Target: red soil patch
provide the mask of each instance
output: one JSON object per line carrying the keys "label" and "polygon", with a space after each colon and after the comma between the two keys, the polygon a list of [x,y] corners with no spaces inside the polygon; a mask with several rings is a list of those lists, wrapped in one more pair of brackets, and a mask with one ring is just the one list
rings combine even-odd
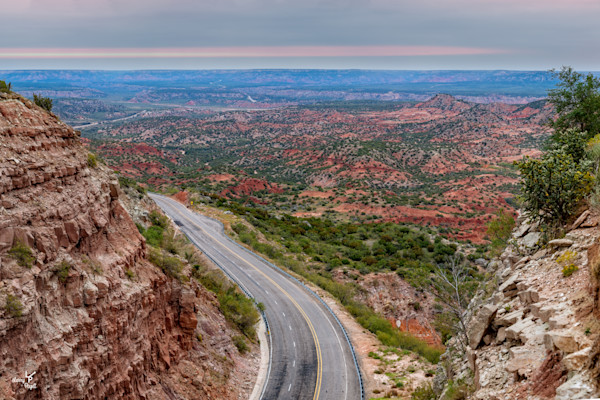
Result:
{"label": "red soil patch", "polygon": [[270,193],[277,194],[283,193],[285,191],[277,185],[269,182],[265,180],[253,178],[247,178],[235,186],[231,186],[221,192],[221,196],[225,197],[229,196],[236,197],[244,196],[249,196],[256,192],[265,190]]}
{"label": "red soil patch", "polygon": [[206,178],[214,182],[234,181],[236,179],[234,175],[230,174],[214,174],[206,176]]}
{"label": "red soil patch", "polygon": [[172,198],[185,205],[189,204],[189,193],[185,191],[181,191],[171,196]]}

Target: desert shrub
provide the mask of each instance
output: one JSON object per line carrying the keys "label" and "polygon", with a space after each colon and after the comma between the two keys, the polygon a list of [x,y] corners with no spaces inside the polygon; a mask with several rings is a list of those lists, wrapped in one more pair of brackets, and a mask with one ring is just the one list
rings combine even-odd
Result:
{"label": "desert shrub", "polygon": [[10,294],[8,294],[6,298],[5,309],[8,314],[12,317],[22,317],[23,305],[19,299],[14,295]]}
{"label": "desert shrub", "polygon": [[219,271],[214,270],[210,271],[203,270],[202,267],[197,264],[193,266],[192,273],[193,277],[199,281],[205,288],[216,294],[221,293],[224,289],[224,278],[223,274]]}
{"label": "desert shrub", "polygon": [[184,278],[181,274],[183,267],[183,263],[177,257],[168,255],[164,251],[155,248],[151,248],[149,254],[149,259],[154,265],[158,267],[167,275],[171,277],[175,278],[179,280],[183,280]]}
{"label": "desert shrub", "polygon": [[150,220],[153,225],[156,226],[166,229],[168,227],[169,223],[168,217],[167,217],[158,211],[157,210],[153,210],[149,215]]}
{"label": "desert shrub", "polygon": [[578,254],[574,251],[570,250],[566,250],[564,253],[559,256],[556,260],[558,264],[568,264],[573,262],[578,256]]}
{"label": "desert shrub", "polygon": [[456,381],[450,380],[443,400],[466,400],[469,396],[472,391],[472,387],[471,387],[461,380]]}
{"label": "desert shrub", "polygon": [[103,274],[103,270],[102,266],[98,261],[94,260],[91,259],[84,255],[83,257],[82,255],[82,261],[84,265],[88,266],[92,273],[96,275],[101,275]]}
{"label": "desert shrub", "polygon": [[233,342],[237,348],[239,352],[243,354],[244,353],[248,351],[248,347],[246,342],[243,336],[233,336],[232,339]]}
{"label": "desert shrub", "polygon": [[238,234],[242,233],[247,231],[247,227],[240,223],[235,223],[237,224],[232,225],[232,229]]}
{"label": "desert shrub", "polygon": [[525,158],[517,164],[521,174],[521,196],[524,201],[525,208],[531,215],[533,219],[541,220],[553,226],[571,216],[582,199],[590,193],[594,180],[591,174],[574,161],[572,156],[563,152],[552,151],[546,154],[540,159]]}
{"label": "desert shrub", "polygon": [[434,391],[432,385],[428,383],[421,386],[414,390],[411,396],[411,400],[437,400],[437,396]]}
{"label": "desert shrub", "polygon": [[575,128],[569,128],[567,129],[555,131],[548,141],[547,146],[549,151],[557,151],[571,156],[575,162],[580,162],[585,157],[588,139],[587,138],[587,133]]}
{"label": "desert shrub", "polygon": [[49,112],[53,111],[52,110],[53,104],[53,100],[47,97],[44,97],[40,95],[38,95],[34,93],[33,96],[34,103],[38,106],[44,109]]}
{"label": "desert shrub", "polygon": [[494,248],[500,248],[505,246],[515,225],[515,221],[512,215],[503,209],[499,209],[495,214],[495,217],[486,225],[487,229],[486,232]]}
{"label": "desert shrub", "polygon": [[0,80],[0,92],[5,93],[11,93],[11,89],[12,85],[11,83],[6,83],[5,81],[1,80]]}
{"label": "desert shrub", "polygon": [[217,297],[219,301],[220,309],[227,319],[235,324],[245,336],[253,338],[256,335],[254,325],[259,321],[259,314],[252,301],[241,293],[234,287],[230,287],[224,292],[220,293]]}
{"label": "desert shrub", "polygon": [[13,247],[8,251],[9,256],[17,261],[18,265],[29,268],[31,268],[35,259],[32,252],[31,248],[21,241],[17,241]]}
{"label": "desert shrub", "polygon": [[92,168],[96,168],[97,166],[97,159],[96,155],[92,153],[88,153],[87,158],[87,163],[88,167]]}
{"label": "desert shrub", "polygon": [[574,273],[579,270],[578,266],[575,266],[577,265],[571,263],[571,264],[566,265],[564,266],[562,271],[563,275],[563,277],[568,277],[572,275]]}
{"label": "desert shrub", "polygon": [[153,225],[147,229],[142,233],[148,244],[155,247],[160,247],[164,237],[164,229],[159,226]]}
{"label": "desert shrub", "polygon": [[125,271],[125,275],[126,275],[128,279],[133,280],[135,277],[135,272],[130,269],[126,269]]}
{"label": "desert shrub", "polygon": [[55,272],[57,275],[60,282],[65,283],[66,283],[70,270],[72,266],[68,261],[64,260],[56,267]]}
{"label": "desert shrub", "polygon": [[138,184],[134,179],[126,177],[120,176],[119,176],[118,180],[121,187],[124,188],[130,188],[134,189],[141,195],[145,194],[146,193],[146,189]]}

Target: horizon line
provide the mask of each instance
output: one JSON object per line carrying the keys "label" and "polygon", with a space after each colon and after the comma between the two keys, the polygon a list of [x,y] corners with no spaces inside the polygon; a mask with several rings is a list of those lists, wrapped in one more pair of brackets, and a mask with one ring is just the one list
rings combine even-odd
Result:
{"label": "horizon line", "polygon": [[118,59],[136,59],[143,58],[150,59],[187,58],[275,58],[328,57],[400,57],[433,56],[486,55],[515,53],[506,49],[452,46],[408,46],[383,45],[379,46],[272,46],[192,47],[170,48],[166,47],[148,48],[0,48],[0,59],[95,59],[99,58]]}

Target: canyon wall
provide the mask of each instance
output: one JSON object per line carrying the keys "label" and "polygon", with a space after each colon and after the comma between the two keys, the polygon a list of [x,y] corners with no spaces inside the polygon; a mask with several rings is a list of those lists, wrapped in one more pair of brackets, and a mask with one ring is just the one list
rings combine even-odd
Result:
{"label": "canyon wall", "polygon": [[591,208],[580,214],[578,218],[566,227],[566,236],[543,243],[543,228],[521,216],[508,246],[499,258],[492,261],[488,266],[489,280],[483,290],[474,298],[469,307],[468,346],[462,352],[457,341],[452,340],[439,368],[436,383],[437,392],[444,394],[463,392],[469,399],[489,400],[547,399],[568,400],[595,398],[600,397],[600,327],[598,303],[598,273],[600,262],[600,216]]}
{"label": "canyon wall", "polygon": [[78,133],[49,113],[17,95],[1,93],[0,98],[0,398],[36,399],[129,398],[161,399],[190,398],[235,399],[246,396],[252,389],[253,359],[241,356],[232,343],[230,329],[219,309],[215,296],[193,281],[183,283],[166,275],[146,259],[146,244],[119,198],[124,196],[113,173],[94,159],[80,142]]}

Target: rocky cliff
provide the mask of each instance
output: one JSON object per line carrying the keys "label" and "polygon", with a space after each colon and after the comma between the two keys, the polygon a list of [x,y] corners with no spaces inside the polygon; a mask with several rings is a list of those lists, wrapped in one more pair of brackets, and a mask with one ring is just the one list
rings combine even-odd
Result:
{"label": "rocky cliff", "polygon": [[[600,329],[598,299],[598,282],[600,266],[600,231],[597,212],[587,210],[571,225],[565,237],[549,241],[545,246],[539,246],[543,233],[537,224],[530,223],[522,216],[510,244],[499,258],[491,262],[487,269],[491,279],[469,306],[470,321],[468,331],[468,347],[462,353],[456,343],[451,343],[440,368],[441,375],[436,379],[438,393],[443,391],[445,395],[463,393],[467,399],[556,399],[567,400],[600,397]],[[446,386],[442,387],[442,378],[446,378]]]}
{"label": "rocky cliff", "polygon": [[186,283],[168,277],[146,259],[146,243],[119,199],[123,194],[113,174],[97,163],[80,142],[79,134],[52,115],[17,95],[0,93],[0,399],[80,399],[129,398],[164,399],[203,398],[234,399],[247,397],[252,387],[254,360],[240,355],[231,340],[231,334],[214,295],[193,281]]}

